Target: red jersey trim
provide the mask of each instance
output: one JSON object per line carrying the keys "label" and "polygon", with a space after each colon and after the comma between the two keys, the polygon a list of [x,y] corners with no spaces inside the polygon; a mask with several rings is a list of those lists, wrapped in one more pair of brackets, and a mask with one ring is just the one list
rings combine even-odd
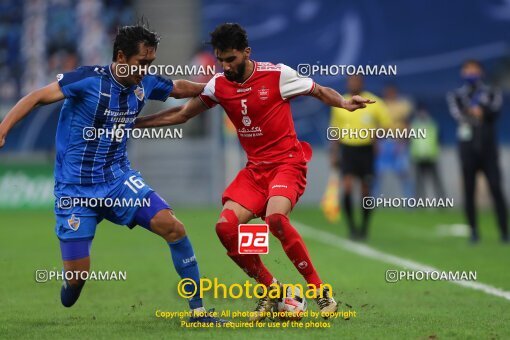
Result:
{"label": "red jersey trim", "polygon": [[292,96],[285,99],[283,100],[287,101],[296,97],[303,95],[310,95],[314,90],[316,86],[316,84],[317,83],[313,82],[311,88],[309,90],[303,91],[304,92]]}
{"label": "red jersey trim", "polygon": [[305,93],[308,95],[311,94],[314,90],[316,86],[316,84],[317,83],[313,82],[311,88],[308,92],[309,93]]}
{"label": "red jersey trim", "polygon": [[197,97],[209,108],[211,108],[218,104],[217,102],[213,100],[209,97],[205,95],[201,94]]}

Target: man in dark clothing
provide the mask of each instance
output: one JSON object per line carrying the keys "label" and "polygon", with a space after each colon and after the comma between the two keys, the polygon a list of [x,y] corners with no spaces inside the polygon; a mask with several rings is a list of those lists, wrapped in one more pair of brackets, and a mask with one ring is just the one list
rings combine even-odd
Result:
{"label": "man in dark clothing", "polygon": [[477,172],[481,170],[487,178],[495,207],[502,242],[509,243],[507,220],[506,201],[502,190],[499,163],[496,124],[502,103],[502,95],[499,90],[482,82],[483,70],[481,64],[475,60],[468,60],[462,65],[461,76],[465,82],[463,86],[448,94],[448,102],[451,113],[458,123],[457,135],[459,142],[459,151],[462,168],[465,199],[465,211],[471,230],[471,243],[477,243],[479,239],[475,205],[475,181]]}

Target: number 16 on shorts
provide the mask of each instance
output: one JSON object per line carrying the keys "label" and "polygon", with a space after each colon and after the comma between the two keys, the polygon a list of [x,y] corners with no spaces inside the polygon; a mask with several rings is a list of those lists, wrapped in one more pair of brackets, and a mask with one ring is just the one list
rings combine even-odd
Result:
{"label": "number 16 on shorts", "polygon": [[267,224],[240,224],[238,227],[238,250],[239,254],[268,254],[269,248],[269,228]]}

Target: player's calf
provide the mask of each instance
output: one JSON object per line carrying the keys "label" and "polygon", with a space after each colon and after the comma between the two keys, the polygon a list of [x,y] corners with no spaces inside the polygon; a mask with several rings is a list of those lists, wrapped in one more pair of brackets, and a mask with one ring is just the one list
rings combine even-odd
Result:
{"label": "player's calf", "polygon": [[227,255],[241,268],[251,277],[260,283],[269,286],[273,281],[273,276],[264,265],[259,255],[255,254],[239,254],[238,249],[238,229],[239,221],[233,210],[229,209],[224,209],[216,226],[216,232],[222,244],[227,250]]}
{"label": "player's calf", "polygon": [[327,288],[321,289],[322,282],[319,277],[312,263],[304,242],[298,232],[291,224],[287,216],[279,213],[275,213],[266,217],[266,222],[269,226],[270,230],[281,242],[285,252],[296,268],[303,276],[309,284],[317,286],[317,297],[315,300],[318,305],[323,317],[327,318],[329,313],[337,311],[338,305]]}
{"label": "player's calf", "polygon": [[60,242],[63,261],[64,261],[64,272],[71,272],[73,275],[64,275],[64,281],[61,290],[61,302],[63,306],[70,307],[74,305],[78,299],[85,283],[81,278],[86,275],[81,274],[90,270],[90,252],[91,240],[81,240],[79,241]]}
{"label": "player's calf", "polygon": [[298,232],[291,224],[287,216],[278,213],[274,213],[266,217],[265,221],[269,226],[270,230],[274,236],[278,238],[282,244],[283,248],[285,252],[296,268],[303,276],[308,283],[319,287],[322,283],[312,263],[304,242]]}
{"label": "player's calf", "polygon": [[[190,241],[186,234],[184,226],[174,215],[170,209],[163,209],[156,213],[150,220],[150,230],[165,239],[170,249],[173,263],[176,271],[182,279],[191,279],[198,285],[200,277],[198,265],[194,251]],[[198,288],[195,292],[191,292],[191,288],[188,284],[185,289],[190,296],[188,301],[191,310],[203,310],[203,303]]]}

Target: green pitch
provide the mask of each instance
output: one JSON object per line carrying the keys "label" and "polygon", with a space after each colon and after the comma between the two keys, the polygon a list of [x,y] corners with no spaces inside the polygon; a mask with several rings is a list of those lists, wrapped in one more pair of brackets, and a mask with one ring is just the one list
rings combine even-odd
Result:
{"label": "green pitch", "polygon": [[[127,272],[127,281],[88,282],[77,304],[69,310],[61,306],[59,298],[60,282],[36,283],[34,277],[36,269],[61,269],[59,246],[53,231],[54,220],[51,212],[1,212],[0,216],[0,249],[1,277],[0,338],[185,338],[223,338],[227,339],[326,338],[413,338],[504,339],[510,337],[510,300],[448,282],[418,281],[391,283],[385,281],[385,270],[402,268],[349,250],[332,238],[327,243],[308,231],[304,239],[322,279],[333,286],[337,301],[343,301],[340,309],[357,311],[357,316],[348,320],[334,319],[328,329],[182,329],[178,319],[155,318],[155,311],[187,311],[187,303],[178,296],[175,288],[178,278],[173,268],[168,247],[160,238],[140,228],[132,230],[105,222],[99,225],[92,249],[92,271],[122,270]],[[459,212],[400,211],[376,211],[373,221],[371,237],[367,245],[372,249],[443,270],[462,271],[477,271],[477,282],[510,292],[510,246],[499,245],[492,215],[481,215],[482,243],[474,247],[467,244],[465,237],[454,236],[448,225],[464,222]],[[219,279],[223,283],[243,283],[247,277],[227,257],[213,229],[218,213],[218,209],[177,209],[177,215],[185,224],[194,246],[202,276]],[[282,282],[304,283],[284,254],[276,240],[272,237],[269,254],[262,257],[268,267]],[[298,207],[292,216],[293,220],[330,234],[344,237],[345,227],[327,223],[318,209]],[[215,299],[209,294],[205,296],[206,307],[218,310],[252,310],[256,302],[243,298],[236,300]],[[308,301],[311,309],[316,311],[317,307],[313,301]]]}

